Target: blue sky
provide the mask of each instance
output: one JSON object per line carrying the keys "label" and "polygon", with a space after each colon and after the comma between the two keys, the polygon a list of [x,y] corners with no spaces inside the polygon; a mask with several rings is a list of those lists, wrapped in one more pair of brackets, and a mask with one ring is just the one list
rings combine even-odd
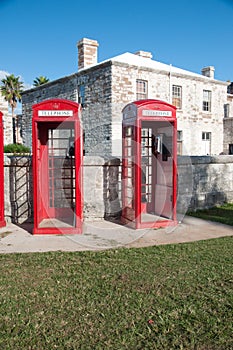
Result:
{"label": "blue sky", "polygon": [[77,72],[77,41],[84,37],[99,41],[98,62],[128,51],[133,53],[139,50],[150,51],[153,55],[153,59],[198,73],[205,66],[213,65],[215,69],[215,78],[224,81],[229,80],[233,81],[233,0],[179,0],[175,1],[167,0],[158,1],[154,0],[145,1],[121,0],[116,1],[94,0],[83,1],[76,0],[56,1],[42,0],[38,1],[28,0],[0,0],[0,21],[1,25],[0,38],[0,80],[8,72],[20,77],[27,87],[33,84],[33,80],[42,74],[52,80]]}

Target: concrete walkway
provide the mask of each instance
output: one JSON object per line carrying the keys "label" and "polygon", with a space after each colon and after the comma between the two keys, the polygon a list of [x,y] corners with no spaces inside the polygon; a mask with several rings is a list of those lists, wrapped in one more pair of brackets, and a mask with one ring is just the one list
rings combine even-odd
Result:
{"label": "concrete walkway", "polygon": [[170,244],[188,242],[227,236],[233,236],[233,227],[203,220],[191,217],[185,217],[179,225],[175,227],[170,227],[158,229],[146,229],[134,230],[112,222],[106,221],[101,221],[85,222],[84,227],[83,234],[79,235],[31,235],[33,224],[26,224],[19,226],[10,223],[5,227],[0,229],[0,253],[15,253],[61,251],[74,251],[97,250],[110,249],[120,247],[143,247],[155,245]]}

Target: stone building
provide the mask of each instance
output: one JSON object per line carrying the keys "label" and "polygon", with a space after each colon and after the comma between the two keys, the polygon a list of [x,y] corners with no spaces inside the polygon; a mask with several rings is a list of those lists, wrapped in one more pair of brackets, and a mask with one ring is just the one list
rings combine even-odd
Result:
{"label": "stone building", "polygon": [[3,114],[3,119],[4,137],[4,145],[9,144],[13,142],[12,122],[12,118],[8,111],[8,103],[0,93],[0,110]]}
{"label": "stone building", "polygon": [[78,71],[68,76],[47,83],[41,86],[24,91],[22,95],[22,133],[23,141],[27,146],[31,146],[31,135],[32,105],[50,98],[63,98],[82,103],[83,108],[82,115],[82,121],[85,137],[85,154],[121,156],[121,137],[122,109],[126,104],[135,100],[149,98],[162,100],[177,106],[178,133],[178,153],[184,155],[217,155],[221,153],[227,148],[223,141],[223,130],[224,108],[229,102],[229,98],[227,94],[227,82],[219,81],[214,78],[214,66],[202,68],[202,74],[198,74],[153,60],[150,52],[139,51],[134,54],[128,52],[101,62],[97,63],[98,51],[98,41],[84,38],[78,42]]}
{"label": "stone building", "polygon": [[228,87],[227,93],[227,104],[225,105],[224,116],[223,124],[224,126],[224,139],[223,150],[224,154],[229,154],[233,155],[233,82],[231,82]]}

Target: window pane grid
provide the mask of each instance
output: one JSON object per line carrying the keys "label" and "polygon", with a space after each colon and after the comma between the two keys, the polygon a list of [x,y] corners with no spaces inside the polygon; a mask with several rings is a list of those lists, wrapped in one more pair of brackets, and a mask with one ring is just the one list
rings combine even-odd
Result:
{"label": "window pane grid", "polygon": [[182,107],[182,88],[181,86],[173,85],[172,88],[172,104],[178,108],[181,109]]}
{"label": "window pane grid", "polygon": [[202,140],[207,140],[208,142],[211,138],[211,133],[209,132],[202,132]]}
{"label": "window pane grid", "polygon": [[125,136],[124,140],[125,140],[123,152],[123,156],[125,161],[124,178],[124,190],[125,206],[132,209],[134,208],[134,195],[133,182],[134,164],[133,160],[134,158],[132,149],[133,137],[133,128],[130,126],[125,128]]}
{"label": "window pane grid", "polygon": [[146,99],[147,98],[148,82],[144,80],[136,80],[136,99],[138,100],[142,99]]}
{"label": "window pane grid", "polygon": [[203,111],[207,111],[210,112],[211,110],[211,91],[207,90],[203,90]]}
{"label": "window pane grid", "polygon": [[142,158],[141,160],[142,164],[141,175],[141,202],[150,203],[152,200],[152,167],[152,140],[153,136],[151,128],[142,128],[141,131],[141,154]]}

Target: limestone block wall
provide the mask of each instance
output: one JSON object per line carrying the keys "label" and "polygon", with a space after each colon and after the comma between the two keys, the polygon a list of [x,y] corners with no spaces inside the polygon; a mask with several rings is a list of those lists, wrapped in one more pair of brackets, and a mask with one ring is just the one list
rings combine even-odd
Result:
{"label": "limestone block wall", "polygon": [[[178,214],[184,215],[189,210],[194,210],[206,208],[226,202],[233,202],[233,155],[224,156],[223,155],[212,157],[209,156],[201,157],[196,156],[192,157],[178,156],[178,195],[177,208]],[[121,164],[119,159],[115,158],[93,157],[84,157],[83,175],[84,179],[83,189],[84,201],[84,220],[101,220],[105,218],[115,217],[119,217],[121,210]],[[12,221],[16,223],[20,223],[33,220],[33,194],[32,171],[32,161],[30,156],[26,157],[5,156],[4,160],[5,164],[4,172],[5,178],[5,215],[7,222]]]}
{"label": "limestone block wall", "polygon": [[114,216],[119,216],[121,211],[121,203],[120,180],[120,160],[115,158],[105,158],[93,156],[89,157],[85,157],[84,160],[83,176],[84,182],[84,216],[85,220],[96,220]]}
{"label": "limestone block wall", "polygon": [[178,187],[179,191],[178,202],[178,210],[183,211],[186,209],[193,210],[208,208],[227,202],[233,202],[233,155],[221,155],[219,156],[210,156],[200,157],[196,156],[188,157],[178,157]]}
{"label": "limestone block wall", "polygon": [[89,69],[85,75],[79,77],[79,80],[84,81],[85,85],[85,99],[82,114],[82,124],[85,135],[85,141],[84,146],[86,155],[98,156],[111,155],[112,151],[112,146],[111,141],[113,129],[112,120],[111,86],[111,65],[109,64],[104,64],[98,67],[98,69],[94,68]]}
{"label": "limestone block wall", "polygon": [[[120,163],[119,159],[98,157],[84,157],[83,172],[83,186],[84,220],[100,220],[106,217],[118,216],[121,209],[119,184],[120,172],[119,174]],[[4,182],[5,188],[4,192],[5,208],[5,217],[8,222],[21,223],[28,221],[33,221],[33,189],[32,166],[32,161],[31,156],[25,157],[18,157],[5,155],[4,160]]]}

